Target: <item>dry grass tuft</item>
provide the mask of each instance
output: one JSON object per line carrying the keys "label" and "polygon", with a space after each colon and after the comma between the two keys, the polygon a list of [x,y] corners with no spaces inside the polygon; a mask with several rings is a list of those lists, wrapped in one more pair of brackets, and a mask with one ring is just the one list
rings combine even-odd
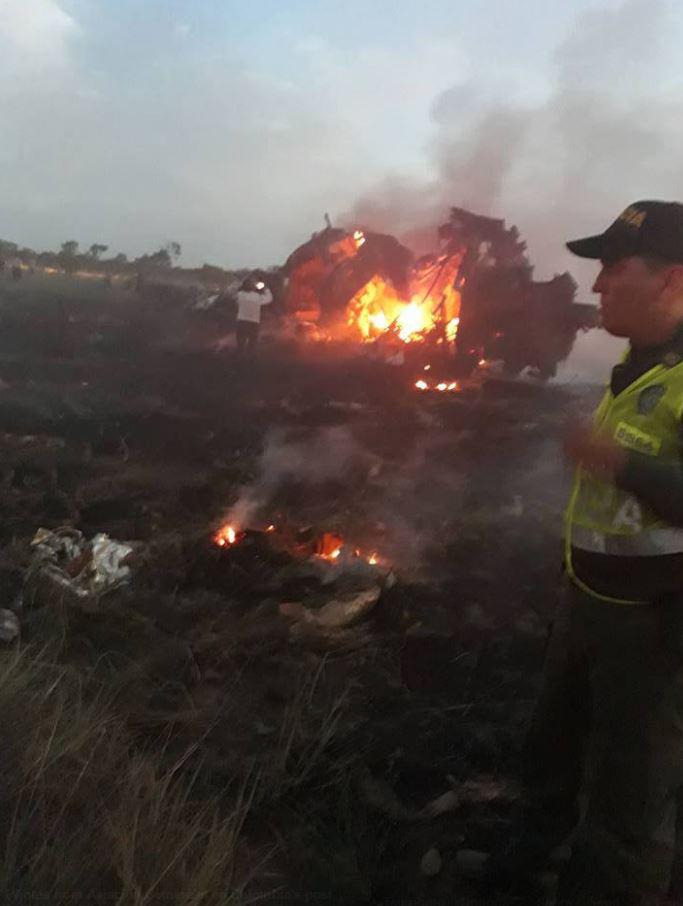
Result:
{"label": "dry grass tuft", "polygon": [[90,677],[58,663],[50,649],[24,648],[0,655],[0,773],[3,779],[0,795],[0,901],[11,905],[38,899],[56,904],[71,901],[142,906],[165,902],[186,906],[232,906],[243,899],[235,881],[235,862],[240,833],[251,804],[251,794],[244,787],[228,812],[215,800],[202,800],[195,792],[196,773],[188,775],[187,756],[164,768],[161,757],[135,750],[126,729],[106,696],[111,694]]}

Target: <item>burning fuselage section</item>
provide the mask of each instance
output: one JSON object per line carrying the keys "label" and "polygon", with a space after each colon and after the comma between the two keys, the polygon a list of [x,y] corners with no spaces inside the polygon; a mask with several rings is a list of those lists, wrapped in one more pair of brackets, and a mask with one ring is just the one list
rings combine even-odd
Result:
{"label": "burning fuselage section", "polygon": [[344,325],[345,313],[351,300],[368,284],[378,276],[394,289],[398,297],[404,298],[408,291],[408,281],[414,255],[392,236],[359,230],[349,231],[328,227],[295,250],[285,263],[284,272],[287,283],[284,298],[286,311],[302,321],[311,321],[327,327]]}
{"label": "burning fuselage section", "polygon": [[543,283],[535,281],[524,243],[515,227],[506,228],[505,221],[474,214],[461,208],[451,208],[449,220],[438,229],[439,252],[417,259],[392,236],[359,230],[347,231],[327,227],[291,255],[285,267],[287,281],[286,304],[290,313],[325,327],[331,336],[380,345],[393,352],[406,344],[426,343],[441,347],[440,352],[455,359],[454,374],[465,374],[483,361],[497,359],[511,376],[527,368],[543,379],[552,376],[571,350],[577,332],[594,324],[594,309],[575,303],[576,284],[568,272]]}
{"label": "burning fuselage section", "polygon": [[458,274],[463,256],[459,251],[438,256],[427,256],[413,264],[407,279],[408,294],[400,294],[393,284],[378,274],[365,284],[348,303],[345,314],[348,328],[364,342],[376,340],[388,332],[393,332],[402,343],[422,342],[432,331],[440,331],[444,340],[455,341],[459,322],[461,295],[458,287]]}

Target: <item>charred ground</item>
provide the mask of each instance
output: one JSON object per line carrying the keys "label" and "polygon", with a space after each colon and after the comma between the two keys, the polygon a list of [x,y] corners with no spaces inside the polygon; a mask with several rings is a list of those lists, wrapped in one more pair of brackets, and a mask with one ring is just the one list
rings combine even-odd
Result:
{"label": "charred ground", "polygon": [[[414,374],[363,360],[350,348],[265,341],[257,367],[238,368],[230,348],[214,349],[225,328],[219,313],[200,312],[62,278],[29,277],[20,283],[0,282],[0,421],[3,607],[23,596],[21,646],[1,653],[4,750],[3,845],[12,855],[2,881],[6,901],[49,892],[55,903],[105,892],[116,903],[238,903],[258,894],[268,901],[358,903],[477,901],[454,861],[462,846],[485,847],[505,834],[512,811],[517,753],[536,687],[559,568],[559,533],[565,481],[557,445],[562,426],[583,395],[556,387],[494,382],[446,400],[414,392]],[[279,606],[299,596],[310,610],[344,591],[343,580],[324,589],[312,578],[286,585],[280,560],[261,536],[226,556],[211,543],[211,533],[247,488],[261,488],[259,518],[340,534],[363,550],[377,549],[394,573],[366,620],[330,632],[294,624]],[[92,612],[83,612],[57,596],[23,589],[35,529],[66,524],[140,543],[133,586],[103,598]],[[455,794],[445,815],[418,815],[427,803],[450,790]],[[436,847],[443,863],[432,878],[421,869],[421,858]],[[272,478],[268,471],[284,450],[291,466]],[[145,857],[140,839],[158,840]]]}

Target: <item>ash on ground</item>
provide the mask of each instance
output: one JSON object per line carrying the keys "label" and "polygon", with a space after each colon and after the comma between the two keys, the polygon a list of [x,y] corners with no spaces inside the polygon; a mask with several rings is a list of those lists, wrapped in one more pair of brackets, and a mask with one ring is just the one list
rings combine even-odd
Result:
{"label": "ash on ground", "polygon": [[[183,310],[163,319],[139,300],[107,294],[79,300],[24,283],[33,304],[24,311],[4,297],[0,338],[2,608],[18,610],[22,645],[60,640],[59,659],[117,684],[116,705],[142,750],[158,748],[160,760],[189,752],[182,769],[199,774],[205,795],[229,796],[257,776],[243,838],[246,865],[238,866],[252,895],[303,901],[313,893],[333,903],[377,903],[470,896],[454,856],[461,847],[487,848],[505,836],[514,808],[518,753],[536,689],[561,566],[560,529],[568,479],[558,449],[564,423],[593,391],[497,381],[445,399],[416,392],[412,374],[360,358],[353,349],[265,342],[254,365],[238,365],[231,350],[213,351],[214,327]],[[68,525],[88,538],[102,532],[136,548],[131,581],[83,609],[48,588],[32,595],[25,583],[35,531]],[[232,517],[245,536],[227,551],[214,543],[214,531]],[[342,539],[343,557],[315,553],[324,534]],[[193,343],[168,342],[169,324]],[[246,867],[266,855],[267,868],[255,875]]]}

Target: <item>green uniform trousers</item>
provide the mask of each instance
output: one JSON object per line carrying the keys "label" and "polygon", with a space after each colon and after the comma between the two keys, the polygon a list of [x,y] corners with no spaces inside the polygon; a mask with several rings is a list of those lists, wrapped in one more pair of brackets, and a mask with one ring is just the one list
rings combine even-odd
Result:
{"label": "green uniform trousers", "polygon": [[674,871],[677,801],[683,782],[683,598],[644,605],[624,605],[601,602],[568,583],[549,641],[543,686],[526,743],[524,780],[528,796],[528,825],[550,848],[573,834],[572,857],[560,880],[559,903],[656,903],[669,889]]}

